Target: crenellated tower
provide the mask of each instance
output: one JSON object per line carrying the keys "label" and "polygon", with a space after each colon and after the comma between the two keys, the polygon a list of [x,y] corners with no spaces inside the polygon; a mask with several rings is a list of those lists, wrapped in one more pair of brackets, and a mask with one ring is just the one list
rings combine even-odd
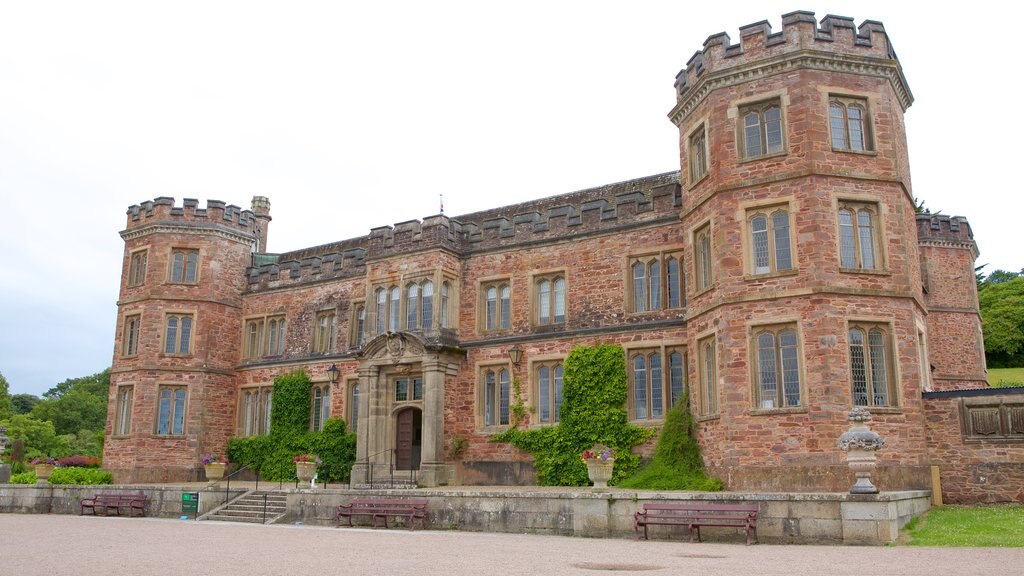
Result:
{"label": "crenellated tower", "polygon": [[162,197],[129,207],[126,229],[120,233],[125,243],[104,455],[104,467],[114,472],[117,481],[185,481],[201,479],[200,457],[205,453],[222,453],[234,430],[236,394],[234,372],[239,356],[242,297],[254,248],[266,242],[266,224],[269,220],[269,201],[253,202],[257,213],[211,199],[203,209],[193,198],[176,207],[172,198]]}
{"label": "crenellated tower", "polygon": [[923,342],[927,327],[903,116],[913,99],[883,24],[869,20],[856,27],[852,19],[828,15],[818,23],[810,12],[784,14],[782,31],[774,32],[766,21],[742,27],[737,45],[724,32],[709,37],[676,78],[677,103],[669,115],[680,131],[681,182],[684,190],[682,224],[687,235],[689,348],[695,361],[690,379],[705,458],[733,489],[843,489],[848,473],[834,441],[846,427],[846,413],[855,405],[867,406],[875,416],[874,428],[887,439],[887,449],[879,454],[886,488],[926,487],[926,450],[921,402]]}

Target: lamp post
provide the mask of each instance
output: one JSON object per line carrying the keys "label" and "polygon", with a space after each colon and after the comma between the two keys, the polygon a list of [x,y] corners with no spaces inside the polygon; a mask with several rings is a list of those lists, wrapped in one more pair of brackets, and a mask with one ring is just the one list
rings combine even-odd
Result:
{"label": "lamp post", "polygon": [[327,373],[329,381],[332,385],[337,383],[340,373],[340,371],[335,364],[332,364],[328,370],[327,368]]}
{"label": "lamp post", "polygon": [[514,368],[518,369],[521,361],[523,352],[521,348],[516,343],[507,352],[510,359],[514,367]]}

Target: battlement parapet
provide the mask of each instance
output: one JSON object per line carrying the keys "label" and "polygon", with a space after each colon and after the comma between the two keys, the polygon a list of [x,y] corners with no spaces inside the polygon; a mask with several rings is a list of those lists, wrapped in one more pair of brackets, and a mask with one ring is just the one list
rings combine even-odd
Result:
{"label": "battlement parapet", "polygon": [[[818,25],[813,12],[795,11],[782,16],[783,31],[773,32],[769,22],[761,21],[740,27],[740,42],[732,45],[729,34],[722,32],[708,36],[701,51],[696,52],[677,75],[674,84],[677,96],[677,105],[670,115],[676,121],[679,107],[700,92],[702,81],[733,73],[741,74],[747,81],[767,73],[786,70],[780,64],[788,58],[817,56],[816,60],[808,65],[826,68],[828,59],[838,69],[856,69],[861,73],[865,72],[869,62],[892,70],[877,72],[893,76],[904,109],[908,108],[913,99],[883,24],[878,21],[866,20],[857,27],[851,17],[826,15]],[[764,69],[757,71],[760,64]]]}
{"label": "battlement parapet", "polygon": [[193,222],[229,226],[253,235],[256,231],[256,221],[252,210],[243,210],[239,206],[226,204],[218,200],[208,200],[205,208],[199,208],[199,200],[191,198],[184,198],[181,206],[175,206],[173,197],[158,197],[153,200],[130,206],[127,211],[127,228],[132,229],[140,226],[158,223]]}
{"label": "battlement parapet", "polygon": [[969,246],[977,250],[972,231],[967,219],[961,216],[953,216],[926,214],[917,214],[916,219],[918,242],[922,244],[958,246]]}
{"label": "battlement parapet", "polygon": [[276,262],[252,266],[247,270],[247,279],[251,290],[271,289],[287,284],[292,284],[324,279],[341,278],[365,275],[366,248],[354,247],[345,250],[329,252],[319,255],[309,255],[296,258],[291,255],[284,257],[279,256]]}

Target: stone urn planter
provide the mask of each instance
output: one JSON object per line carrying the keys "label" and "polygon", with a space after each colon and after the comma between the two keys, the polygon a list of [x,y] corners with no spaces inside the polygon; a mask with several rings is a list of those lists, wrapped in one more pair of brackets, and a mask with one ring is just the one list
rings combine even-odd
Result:
{"label": "stone urn planter", "polygon": [[608,481],[612,478],[614,466],[614,459],[603,460],[597,459],[590,459],[586,461],[589,479],[593,484],[593,488],[608,488]]}
{"label": "stone urn planter", "polygon": [[316,474],[317,468],[318,466],[316,462],[296,462],[296,474],[299,481],[304,482],[311,482]]}
{"label": "stone urn planter", "polygon": [[214,463],[204,464],[205,474],[208,481],[216,481],[220,480],[224,477],[227,465],[226,463],[220,462],[212,462]]}
{"label": "stone urn planter", "polygon": [[38,484],[46,484],[56,466],[52,464],[35,464],[34,469]]}
{"label": "stone urn planter", "polygon": [[848,465],[855,475],[856,481],[850,490],[850,494],[876,494],[880,491],[872,484],[870,477],[877,464],[875,452],[884,445],[884,440],[876,433],[868,428],[866,423],[872,419],[868,410],[863,407],[855,407],[849,414],[848,419],[853,425],[841,435],[837,442],[837,446],[847,452],[847,459]]}

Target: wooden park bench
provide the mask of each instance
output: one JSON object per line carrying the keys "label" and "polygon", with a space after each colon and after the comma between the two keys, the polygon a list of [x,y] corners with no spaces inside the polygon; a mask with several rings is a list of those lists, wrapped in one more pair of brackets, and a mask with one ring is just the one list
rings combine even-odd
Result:
{"label": "wooden park bench", "polygon": [[84,515],[88,509],[92,515],[99,515],[98,509],[103,509],[103,515],[110,515],[109,510],[114,510],[115,515],[121,516],[120,509],[126,509],[130,517],[134,515],[134,511],[138,511],[140,516],[145,516],[145,506],[148,496],[142,493],[134,494],[99,494],[89,497],[80,499],[80,515]]}
{"label": "wooden park bench", "polygon": [[388,528],[388,518],[403,518],[411,531],[415,529],[415,521],[419,520],[421,527],[425,527],[425,522],[427,499],[420,498],[406,499],[390,499],[354,498],[347,504],[342,504],[337,507],[336,518],[337,526],[341,526],[341,518],[347,518],[349,527],[353,527],[352,518],[358,516],[369,516],[374,529],[378,526],[378,519],[382,519],[384,528]]}
{"label": "wooden park bench", "polygon": [[670,503],[651,502],[643,504],[643,510],[634,513],[634,523],[635,537],[639,540],[639,528],[643,527],[644,538],[648,539],[648,525],[678,525],[687,527],[692,542],[700,542],[700,526],[711,526],[739,527],[745,529],[748,545],[757,543],[756,522],[759,508],[757,503],[739,504],[693,503]]}

